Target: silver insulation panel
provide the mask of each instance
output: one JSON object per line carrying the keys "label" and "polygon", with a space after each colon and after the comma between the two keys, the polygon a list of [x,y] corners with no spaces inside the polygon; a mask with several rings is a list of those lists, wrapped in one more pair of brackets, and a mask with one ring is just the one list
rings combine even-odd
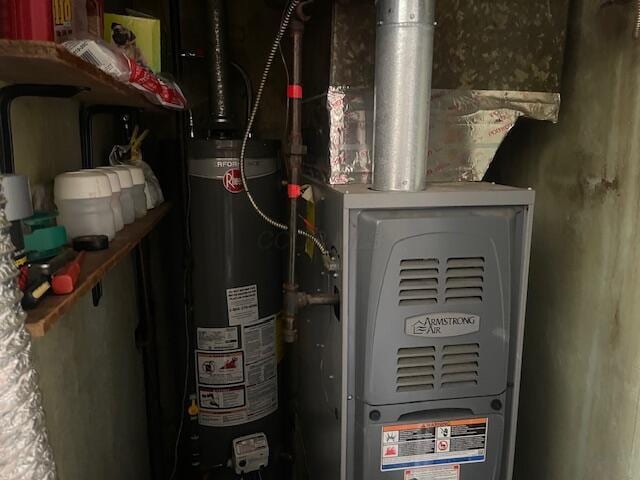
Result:
{"label": "silver insulation panel", "polygon": [[[428,167],[426,174],[430,181],[478,181],[482,180],[502,142],[521,116],[543,121],[557,122],[560,108],[560,95],[556,93],[508,91],[468,90],[437,90],[433,89],[431,99],[429,146],[425,151]],[[316,112],[323,111],[328,115],[316,115],[316,125],[309,125],[308,132],[321,132],[329,137],[327,142],[320,138],[310,140],[311,149],[308,161],[315,176],[331,184],[371,184],[372,162],[372,148],[374,124],[373,111],[373,92],[371,88],[352,88],[341,86],[331,86],[325,96],[314,99]]]}
{"label": "silver insulation panel", "polygon": [[13,261],[14,248],[9,235],[10,224],[6,217],[4,196],[0,191],[0,480],[55,480],[56,474],[53,453],[47,438],[45,418],[38,386],[36,371],[33,366],[31,356],[31,338],[25,328],[26,315],[20,305],[22,295],[17,285],[18,272]]}

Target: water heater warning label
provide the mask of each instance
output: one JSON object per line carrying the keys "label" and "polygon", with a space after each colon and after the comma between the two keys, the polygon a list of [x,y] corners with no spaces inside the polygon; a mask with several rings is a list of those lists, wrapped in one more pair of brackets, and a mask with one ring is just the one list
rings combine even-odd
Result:
{"label": "water heater warning label", "polygon": [[198,369],[198,380],[200,384],[211,385],[227,385],[236,384],[244,382],[244,364],[242,351],[225,353],[222,354],[196,351],[196,362]]}
{"label": "water heater warning label", "polygon": [[215,332],[218,346],[223,343],[240,344],[241,348],[233,351],[215,352],[208,350],[196,350],[197,379],[199,396],[199,425],[214,427],[223,427],[246,424],[269,415],[278,409],[277,375],[277,364],[275,347],[276,327],[276,315],[260,319],[245,318],[240,327],[241,336],[240,341],[232,335],[218,335],[223,332]]}
{"label": "water heater warning label", "polygon": [[[416,467],[436,466],[482,462],[486,461],[486,449],[488,429],[488,418],[459,420],[384,426],[382,430],[381,445],[381,471],[387,471],[405,469],[412,469]],[[427,478],[440,478],[438,477],[417,477],[418,479]]]}
{"label": "water heater warning label", "polygon": [[247,324],[258,321],[259,315],[257,289],[257,285],[252,285],[248,286],[229,289],[226,290],[228,313],[229,325],[232,326]]}
{"label": "water heater warning label", "polygon": [[216,328],[197,328],[197,348],[201,350],[220,351],[239,349],[238,327],[234,327]]}

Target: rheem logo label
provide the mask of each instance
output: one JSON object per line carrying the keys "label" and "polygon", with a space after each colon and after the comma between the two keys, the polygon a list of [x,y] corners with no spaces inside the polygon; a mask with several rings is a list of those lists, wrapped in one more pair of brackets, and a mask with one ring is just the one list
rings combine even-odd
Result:
{"label": "rheem logo label", "polygon": [[226,190],[232,193],[241,193],[244,189],[242,181],[240,169],[234,168],[226,171],[223,177],[223,184]]}

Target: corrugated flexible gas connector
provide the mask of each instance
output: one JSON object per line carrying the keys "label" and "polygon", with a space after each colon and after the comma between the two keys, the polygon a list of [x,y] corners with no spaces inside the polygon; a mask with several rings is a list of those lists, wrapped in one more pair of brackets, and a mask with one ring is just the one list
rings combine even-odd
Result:
{"label": "corrugated flexible gas connector", "polygon": [[639,41],[640,37],[640,0],[636,0],[636,13],[634,31],[634,38]]}
{"label": "corrugated flexible gas connector", "polygon": [[0,480],[56,480],[56,473],[53,453],[48,441],[44,414],[37,379],[37,374],[32,364],[31,353],[31,338],[25,328],[25,314],[20,305],[21,293],[16,284],[18,272],[13,262],[14,247],[9,236],[10,225],[5,216],[5,199],[0,191]]}

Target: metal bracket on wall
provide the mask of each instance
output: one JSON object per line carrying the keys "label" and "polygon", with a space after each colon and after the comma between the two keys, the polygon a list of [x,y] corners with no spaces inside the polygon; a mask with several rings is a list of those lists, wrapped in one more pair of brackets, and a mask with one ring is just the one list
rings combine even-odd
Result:
{"label": "metal bracket on wall", "polygon": [[0,89],[0,137],[1,155],[0,172],[5,173],[14,173],[15,167],[11,123],[11,105],[14,100],[21,97],[70,98],[87,89],[83,87],[59,85],[14,84]]}
{"label": "metal bracket on wall", "polygon": [[79,118],[82,161],[82,169],[94,168],[94,157],[92,137],[93,137],[93,120],[94,116],[102,114],[109,114],[118,115],[123,125],[127,143],[132,132],[132,125],[139,122],[139,110],[132,107],[108,105],[91,105],[89,106],[83,106],[80,110]]}
{"label": "metal bracket on wall", "polygon": [[92,289],[92,297],[93,305],[94,307],[98,307],[102,298],[103,294],[103,288],[102,283],[100,280]]}

